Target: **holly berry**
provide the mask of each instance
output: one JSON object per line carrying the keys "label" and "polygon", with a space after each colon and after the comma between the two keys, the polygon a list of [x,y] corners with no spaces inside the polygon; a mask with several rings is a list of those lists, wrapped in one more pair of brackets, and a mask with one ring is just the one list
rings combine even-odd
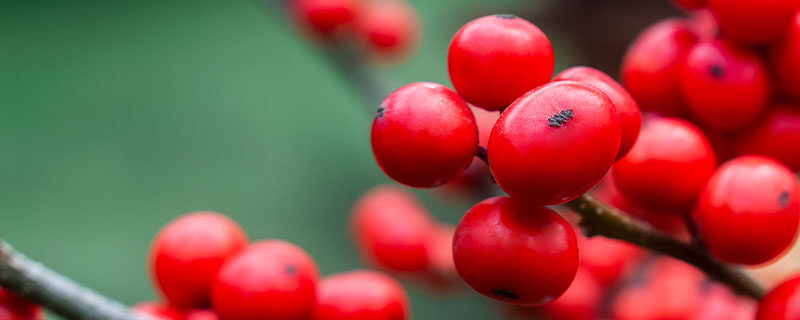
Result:
{"label": "holly berry", "polygon": [[40,307],[18,296],[7,290],[0,288],[0,319],[5,320],[43,320],[44,316]]}
{"label": "holly berry", "polygon": [[461,173],[471,163],[476,152],[478,139],[475,119],[464,101],[455,93],[444,86],[432,83],[420,82],[404,86],[391,93],[382,103],[375,116],[371,131],[371,140],[373,153],[378,164],[388,176],[398,182],[412,187],[427,188],[438,186]]}
{"label": "holly berry", "polygon": [[316,284],[318,277],[318,270],[312,258],[302,249],[290,243],[278,240],[263,240],[252,244],[243,251],[227,260],[218,274],[212,289],[211,299],[214,308],[223,319],[235,319],[248,320],[267,319],[284,320],[306,319],[310,315],[314,304]]}
{"label": "holly berry", "polygon": [[564,294],[555,300],[542,306],[542,313],[546,315],[551,319],[588,320],[598,319],[598,313],[601,301],[603,297],[603,291],[601,286],[589,272],[582,268],[579,268],[574,280]]}
{"label": "holly berry", "polygon": [[183,317],[180,311],[162,303],[158,302],[150,301],[142,302],[135,305],[131,308],[137,313],[143,315],[156,320],[182,320]]}
{"label": "holly berry", "polygon": [[568,288],[574,277],[578,266],[578,250],[575,235],[570,225],[556,213],[549,209],[532,205],[509,197],[496,197],[482,201],[468,210],[456,228],[453,244],[453,253],[456,270],[463,280],[476,291],[490,298],[518,305],[538,305],[555,300]]}
{"label": "holly berry", "polygon": [[694,319],[700,307],[701,298],[700,287],[703,276],[699,271],[679,261],[667,257],[656,261],[651,268],[645,275],[644,282],[623,289],[614,300],[611,305],[611,318],[617,320],[683,319]]}
{"label": "holly berry", "polygon": [[530,22],[516,16],[505,14],[477,18],[463,26],[455,35],[450,44],[447,61],[450,79],[456,91],[470,103],[488,110],[499,110],[505,108],[523,94],[549,81],[553,71],[554,61],[553,51],[550,42],[542,31]]}
{"label": "holly berry", "polygon": [[794,276],[774,288],[761,298],[755,320],[774,320],[778,319],[793,320],[800,319],[800,276]]}
{"label": "holly berry", "polygon": [[690,51],[685,65],[680,76],[681,90],[691,112],[703,123],[716,129],[725,130],[736,129],[755,119],[760,112],[765,108],[771,93],[766,67],[757,54],[750,51],[738,48],[723,40],[700,42]]}
{"label": "holly berry", "polygon": [[410,318],[410,313],[407,295],[401,285],[389,276],[378,272],[365,270],[358,270],[329,276],[321,280],[317,289],[316,300],[311,320],[402,320]]}
{"label": "holly berry", "polygon": [[359,8],[359,0],[288,0],[287,3],[288,14],[291,20],[298,24],[304,31],[308,32],[313,36],[325,40],[330,40],[347,31],[352,27]]}
{"label": "holly berry", "polygon": [[759,154],[768,156],[777,160],[796,172],[800,171],[800,107],[794,105],[784,104],[779,104],[771,107],[769,113],[764,117],[754,126],[743,133],[737,140],[737,147],[739,154]]}
{"label": "holly berry", "polygon": [[590,274],[595,282],[600,286],[605,287],[611,286],[618,280],[626,275],[643,254],[642,250],[628,243],[598,236],[587,238],[579,235],[580,259],[580,264],[581,268]]}
{"label": "holly berry", "polygon": [[424,272],[430,267],[430,240],[435,229],[434,221],[413,195],[402,189],[391,186],[376,186],[362,196],[355,205],[352,211],[351,226],[357,244],[363,256],[372,264],[388,270],[402,272]]}
{"label": "holly berry", "polygon": [[638,136],[641,125],[641,113],[636,102],[626,89],[612,78],[601,71],[588,67],[573,67],[563,71],[554,77],[553,81],[572,80],[577,81],[594,87],[600,90],[607,95],[614,105],[620,119],[621,131],[622,137],[617,157],[618,159],[625,155],[630,149]]}
{"label": "holly berry", "polygon": [[776,40],[787,31],[792,19],[800,6],[800,1],[796,0],[706,0],[718,21],[723,34],[728,38],[746,44],[767,44]]}
{"label": "holly berry", "polygon": [[697,196],[716,167],[716,159],[711,145],[700,130],[686,121],[673,118],[659,118],[646,122],[635,145],[627,155],[616,163],[613,170],[616,186],[624,197],[646,208],[651,208],[655,210],[680,211],[691,208]]}
{"label": "holly berry", "polygon": [[366,45],[368,51],[380,55],[393,57],[402,55],[410,51],[417,41],[420,23],[415,11],[406,0],[373,0],[365,3],[356,20],[357,32]]}
{"label": "holly berry", "polygon": [[558,81],[540,87],[521,97],[506,110],[497,121],[489,139],[488,156],[492,173],[499,186],[510,195],[540,205],[548,205],[564,203],[581,195],[597,183],[613,164],[618,152],[621,135],[620,125],[613,103],[600,90],[572,81]]}
{"label": "holly berry", "polygon": [[220,320],[219,315],[215,311],[208,309],[194,309],[184,313],[183,318],[185,320]]}
{"label": "holly berry", "polygon": [[212,283],[224,261],[247,246],[247,237],[241,227],[228,217],[215,212],[193,212],[177,218],[161,229],[151,244],[149,254],[149,265],[151,277],[163,296],[171,305],[182,308],[203,307],[209,305],[209,294]]}
{"label": "holly berry", "polygon": [[800,11],[798,11],[785,36],[776,44],[770,50],[770,61],[773,72],[777,79],[777,85],[781,88],[783,93],[793,98],[795,102],[800,103],[800,72]]}
{"label": "holly berry", "polygon": [[[494,187],[488,165],[483,161],[479,159],[474,159],[467,169],[458,176],[448,181],[449,182],[435,190],[447,196],[473,196],[485,194]],[[485,148],[487,147],[491,131],[493,127],[500,115],[500,112],[490,111],[475,107],[469,107],[475,117],[478,133],[478,145]]]}
{"label": "holly berry", "polygon": [[797,179],[790,170],[778,162],[764,156],[742,156],[726,162],[713,175],[698,198],[697,205],[692,214],[702,237],[712,255],[725,262],[751,265],[762,264],[778,256],[790,246],[797,232],[800,221],[800,190]]}
{"label": "holly berry", "polygon": [[667,19],[652,26],[643,31],[629,48],[622,62],[621,75],[622,82],[642,109],[658,113],[667,116],[676,116],[684,114],[684,103],[680,94],[678,78],[682,67],[691,47],[696,43],[697,37],[692,31],[690,26],[686,21],[678,19]]}

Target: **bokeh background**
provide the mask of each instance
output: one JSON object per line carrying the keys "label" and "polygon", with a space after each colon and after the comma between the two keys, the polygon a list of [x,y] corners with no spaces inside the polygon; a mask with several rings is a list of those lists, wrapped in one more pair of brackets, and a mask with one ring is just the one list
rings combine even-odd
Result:
{"label": "bokeh background", "polygon": [[[130,304],[155,298],[147,276],[146,253],[151,238],[164,223],[181,214],[197,210],[214,210],[231,216],[245,228],[251,239],[280,238],[297,243],[313,255],[324,275],[360,267],[347,230],[347,215],[358,194],[379,183],[390,183],[373,162],[367,134],[373,109],[316,48],[289,27],[281,14],[253,0],[28,1],[0,0],[0,235],[19,250],[100,293]],[[445,60],[449,39],[464,22],[489,13],[513,13],[533,21],[549,35],[556,53],[557,70],[576,64],[591,65],[614,74],[625,47],[642,28],[662,17],[679,14],[664,1],[530,0],[411,0],[422,20],[424,36],[417,52],[402,64],[376,68],[395,87],[417,80],[448,84]],[[431,296],[418,286],[408,285],[415,319],[496,319],[494,306],[470,291],[444,297]],[[438,219],[455,223],[472,203],[444,201],[428,193],[417,191]]]}

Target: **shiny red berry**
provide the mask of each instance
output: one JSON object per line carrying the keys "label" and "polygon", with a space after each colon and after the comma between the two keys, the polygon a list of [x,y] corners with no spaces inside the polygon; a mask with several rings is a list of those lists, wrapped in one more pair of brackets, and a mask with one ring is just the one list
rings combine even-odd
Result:
{"label": "shiny red berry", "polygon": [[403,272],[425,272],[430,267],[429,252],[430,239],[435,229],[434,221],[413,195],[403,189],[392,186],[376,186],[362,196],[352,209],[351,226],[356,243],[363,257],[373,265],[392,271]]}
{"label": "shiny red berry", "polygon": [[800,221],[800,190],[797,179],[790,170],[778,162],[763,156],[742,156],[724,163],[713,175],[698,198],[697,205],[692,214],[701,235],[711,254],[725,262],[750,265],[762,264],[775,258],[787,249],[794,240]]}
{"label": "shiny red berry", "polygon": [[614,165],[614,181],[621,194],[626,198],[646,208],[664,211],[681,211],[691,208],[696,198],[716,167],[716,159],[710,143],[700,130],[686,121],[673,118],[658,118],[645,123],[639,138],[629,153]]}
{"label": "shiny red berry", "polygon": [[574,232],[567,222],[550,209],[529,205],[519,200],[507,197],[496,197],[482,201],[471,208],[460,221],[456,229],[453,244],[453,253],[456,270],[462,279],[474,290],[490,298],[518,305],[538,305],[555,300],[569,287],[575,275],[578,265],[578,249]]}
{"label": "shiny red berry", "polygon": [[617,157],[618,159],[625,155],[630,149],[637,138],[641,127],[641,113],[636,102],[626,89],[612,78],[601,71],[588,67],[573,67],[563,71],[554,77],[554,81],[571,80],[577,81],[595,87],[607,95],[614,105],[620,118],[621,132],[622,134],[620,146]]}
{"label": "shiny red berry", "polygon": [[792,19],[800,6],[800,1],[796,0],[707,0],[719,23],[721,31],[725,37],[746,44],[767,44],[776,40],[787,31]]}
{"label": "shiny red berry", "polygon": [[724,130],[736,129],[754,120],[766,106],[770,97],[771,90],[765,64],[755,52],[737,47],[723,40],[698,43],[690,52],[680,77],[681,91],[692,114],[701,122],[715,129]]}
{"label": "shiny red berry", "polygon": [[288,0],[287,3],[288,14],[289,18],[303,30],[312,36],[324,40],[329,40],[342,34],[349,31],[353,26],[355,18],[358,14],[359,6],[359,0]]}
{"label": "shiny red berry", "polygon": [[770,62],[771,68],[777,79],[777,84],[783,93],[793,98],[795,102],[800,103],[800,11],[798,11],[786,35],[770,49]]}
{"label": "shiny red berry", "polygon": [[382,56],[393,57],[401,56],[410,52],[416,44],[419,36],[420,22],[413,7],[406,0],[373,0],[365,3],[356,20],[357,32],[366,45],[369,52]]}
{"label": "shiny red berry", "polygon": [[206,307],[209,303],[209,294],[212,283],[223,263],[230,257],[246,247],[247,237],[241,227],[228,217],[215,212],[194,212],[177,218],[161,229],[152,242],[149,252],[150,275],[164,297],[171,305],[182,308]]}
{"label": "shiny red berry", "polygon": [[530,22],[512,15],[500,14],[475,19],[463,26],[455,35],[450,44],[447,61],[450,79],[456,91],[470,103],[487,110],[499,110],[506,107],[526,92],[548,82],[552,75],[554,64],[554,56],[550,42],[543,32]]}
{"label": "shiny red berry", "polygon": [[357,270],[329,276],[321,280],[318,286],[315,305],[311,320],[404,320],[410,318],[409,302],[406,293],[400,284],[389,276],[378,272],[365,270]]}
{"label": "shiny red berry", "polygon": [[780,284],[765,295],[760,300],[755,320],[796,320],[800,319],[800,276],[795,276]]}
{"label": "shiny red berry", "polygon": [[307,319],[311,313],[314,304],[316,284],[318,277],[317,266],[310,256],[302,249],[290,243],[278,240],[263,240],[252,244],[243,251],[228,260],[219,272],[212,289],[212,304],[222,319],[253,320],[264,319],[287,320]]}
{"label": "shiny red berry", "polygon": [[24,299],[5,289],[0,288],[0,319],[5,320],[44,320],[44,315],[40,307]]}
{"label": "shiny red berry", "polygon": [[667,116],[676,116],[684,114],[684,103],[681,97],[678,78],[682,67],[691,48],[697,40],[697,36],[693,33],[689,24],[685,21],[677,19],[668,19],[649,27],[641,33],[629,48],[622,62],[621,75],[622,82],[639,105],[644,110],[655,112]]}
{"label": "shiny red berry", "polygon": [[398,182],[412,187],[427,188],[438,186],[461,173],[472,161],[476,152],[478,139],[477,130],[474,117],[465,103],[456,93],[441,85],[431,83],[419,82],[404,86],[391,93],[380,106],[373,121],[371,132],[371,143],[374,156],[381,169],[391,178]]}
{"label": "shiny red berry", "polygon": [[620,125],[613,103],[600,90],[572,81],[559,81],[545,85],[526,94],[512,104],[501,116],[496,123],[489,140],[488,154],[491,171],[499,186],[510,195],[541,205],[549,205],[563,203],[575,198],[587,191],[601,179],[612,165],[617,156],[621,135]]}
{"label": "shiny red berry", "polygon": [[785,104],[779,104],[771,107],[769,112],[751,128],[745,131],[739,136],[736,144],[739,154],[759,154],[768,156],[781,162],[795,172],[800,172],[800,106]]}

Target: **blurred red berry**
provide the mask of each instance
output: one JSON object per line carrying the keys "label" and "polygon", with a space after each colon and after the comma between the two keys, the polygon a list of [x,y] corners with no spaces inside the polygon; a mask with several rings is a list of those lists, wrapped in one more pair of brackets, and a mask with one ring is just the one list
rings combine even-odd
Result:
{"label": "blurred red berry", "polygon": [[184,313],[183,318],[185,320],[220,320],[219,315],[215,311],[208,309],[194,309]]}
{"label": "blurred red berry", "polygon": [[779,104],[772,107],[765,117],[760,120],[751,128],[745,131],[737,140],[738,154],[759,154],[768,156],[781,162],[792,170],[796,172],[800,171],[800,106],[785,104]]}
{"label": "blurred red berry", "polygon": [[406,293],[399,283],[387,275],[375,271],[357,270],[344,273],[336,274],[323,278],[318,285],[315,305],[311,320],[401,320],[410,319],[409,303]]}
{"label": "blurred red berry", "polygon": [[612,285],[626,275],[643,254],[643,250],[631,244],[617,240],[596,236],[588,238],[579,235],[580,263],[580,268],[591,274],[595,282],[604,288]]}
{"label": "blurred red berry", "polygon": [[41,308],[38,306],[24,299],[5,289],[0,288],[0,319],[5,320],[43,320],[44,316]]}
{"label": "blurred red berry", "polygon": [[147,302],[142,302],[135,305],[132,308],[135,312],[157,320],[183,320],[183,316],[181,312],[162,303],[149,301]]}
{"label": "blurred red berry", "polygon": [[704,279],[703,274],[683,262],[669,258],[662,258],[655,261],[645,276],[644,282],[623,289],[616,297],[611,305],[611,318],[615,320],[659,320],[663,319],[676,320],[696,320],[695,316],[700,307],[701,297],[701,283]]}
{"label": "blurred red berry", "polygon": [[707,0],[719,23],[721,30],[725,37],[744,44],[768,44],[777,40],[786,33],[795,14],[800,7],[800,0]]}
{"label": "blurred red berry", "polygon": [[775,287],[769,292],[761,298],[755,320],[795,320],[800,319],[800,276],[794,276]]}
{"label": "blurred red berry", "polygon": [[671,0],[671,2],[680,8],[682,8],[688,10],[695,10],[700,9],[706,6],[707,6],[707,4],[706,0]]}
{"label": "blurred red berry", "polygon": [[[597,319],[603,296],[603,292],[602,288],[592,274],[587,271],[581,266],[578,270],[574,280],[564,294],[555,300],[542,306],[542,313],[546,315],[551,319],[568,320],[593,320]],[[581,251],[585,249],[581,248]]]}
{"label": "blurred red berry", "polygon": [[776,76],[778,85],[783,93],[794,99],[795,102],[800,103],[800,10],[794,18],[786,35],[770,49],[770,62],[773,72]]}
{"label": "blurred red berry", "polygon": [[304,31],[310,33],[311,36],[324,40],[330,40],[348,31],[352,28],[360,7],[360,0],[287,0],[288,15],[291,21],[296,24]]}
{"label": "blurred red berry", "polygon": [[366,45],[368,51],[382,56],[395,57],[401,56],[410,52],[416,44],[419,36],[420,22],[414,9],[406,0],[372,0],[366,2],[356,20],[357,30],[359,35]]}

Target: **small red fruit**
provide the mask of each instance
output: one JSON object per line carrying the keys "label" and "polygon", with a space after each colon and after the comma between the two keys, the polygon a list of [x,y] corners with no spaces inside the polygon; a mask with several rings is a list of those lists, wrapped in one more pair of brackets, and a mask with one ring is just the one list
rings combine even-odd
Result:
{"label": "small red fruit", "polygon": [[378,272],[365,270],[357,270],[329,276],[321,280],[318,286],[315,305],[311,320],[404,320],[410,318],[410,313],[407,295],[401,285],[389,276]]}
{"label": "small red fruit", "polygon": [[684,114],[684,104],[680,94],[678,77],[689,51],[697,40],[697,36],[692,32],[691,27],[686,21],[677,19],[668,19],[651,26],[642,32],[628,49],[623,60],[620,78],[641,109],[658,113],[667,116],[678,116]]}
{"label": "small red fruit", "polygon": [[183,316],[183,320],[220,320],[219,315],[215,311],[208,309],[196,309],[185,312]]}
{"label": "small red fruit", "polygon": [[721,30],[725,37],[745,44],[768,44],[774,42],[787,31],[792,19],[800,6],[800,1],[796,0],[707,0],[719,23]]}
{"label": "small red fruit", "polygon": [[44,316],[41,308],[38,306],[20,297],[5,289],[0,288],[0,319],[5,320],[43,320]]}
{"label": "small red fruit", "polygon": [[156,320],[182,320],[183,318],[181,312],[166,305],[162,303],[158,302],[149,301],[147,302],[142,302],[135,305],[131,308],[137,313],[143,315]]}
{"label": "small red fruit", "polygon": [[195,212],[178,217],[161,229],[152,242],[149,253],[150,275],[164,297],[171,305],[181,308],[196,308],[209,306],[209,292],[213,281],[225,260],[246,247],[248,239],[243,230],[233,220],[221,214],[212,212]]}
{"label": "small red fruit", "polygon": [[359,0],[288,0],[287,3],[288,14],[289,18],[305,31],[310,33],[313,36],[325,40],[330,40],[342,34],[352,27],[359,8]]}
{"label": "small red fruit", "polygon": [[463,26],[455,35],[450,44],[447,61],[450,79],[456,91],[470,103],[488,110],[499,110],[505,108],[520,96],[533,89],[548,82],[552,75],[554,64],[553,50],[549,41],[543,32],[530,22],[512,15],[500,14],[475,19]]}
{"label": "small red fruit", "polygon": [[509,197],[495,197],[483,201],[470,208],[456,228],[453,245],[453,253],[456,269],[461,278],[474,290],[488,297],[513,304],[530,306],[543,304],[555,300],[569,287],[576,273],[578,265],[578,248],[574,232],[567,222],[550,209],[529,205]]}
{"label": "small red fruit", "polygon": [[542,306],[542,313],[546,315],[551,319],[576,320],[593,320],[598,319],[598,314],[603,296],[603,292],[602,288],[595,278],[587,271],[581,267],[579,268],[574,280],[568,289],[557,299]]}
{"label": "small red fruit", "polygon": [[413,7],[406,0],[371,0],[366,3],[357,18],[357,30],[370,52],[380,55],[390,57],[401,56],[411,51],[416,44],[420,27],[420,22]]}
{"label": "small red fruit", "polygon": [[375,116],[371,131],[371,141],[373,153],[378,164],[388,176],[398,182],[412,187],[427,188],[438,186],[461,173],[473,161],[477,148],[478,136],[474,117],[465,102],[455,93],[444,86],[432,83],[419,82],[404,86],[391,93],[382,103]]}
{"label": "small red fruit", "polygon": [[698,198],[697,205],[692,214],[702,237],[712,255],[725,262],[750,265],[762,264],[775,258],[787,249],[794,240],[800,221],[800,190],[797,179],[790,170],[778,162],[764,156],[742,156],[724,163],[713,175]]}
{"label": "small red fruit", "polygon": [[572,81],[559,81],[545,85],[526,94],[512,104],[500,117],[491,133],[488,150],[489,164],[494,177],[500,187],[510,195],[541,205],[550,205],[563,203],[575,198],[587,191],[601,179],[612,165],[617,155],[621,136],[620,124],[613,103],[600,90]]}
{"label": "small red fruit", "polygon": [[794,276],[774,288],[763,297],[761,298],[755,320],[774,320],[779,319],[784,320],[795,320],[800,319],[800,276]]}
{"label": "small red fruit", "polygon": [[624,197],[646,208],[663,211],[681,211],[691,208],[697,196],[716,167],[716,159],[711,145],[700,130],[686,121],[672,118],[659,118],[646,122],[639,138],[629,153],[615,164],[613,172],[616,185]]}
{"label": "small red fruit", "polygon": [[578,81],[598,89],[608,96],[614,105],[620,119],[622,137],[618,154],[617,159],[621,158],[630,150],[637,138],[641,127],[641,113],[636,102],[626,89],[612,78],[601,71],[588,67],[572,67],[560,73],[554,77],[553,81],[571,80]]}
{"label": "small red fruit", "polygon": [[588,238],[579,235],[580,261],[581,269],[586,270],[601,287],[608,287],[612,285],[622,277],[626,275],[643,254],[643,251],[637,247],[622,241],[596,236]]}
{"label": "small red fruit", "polygon": [[798,11],[785,37],[784,37],[770,49],[770,62],[773,72],[776,76],[778,85],[783,93],[793,98],[795,102],[800,103],[800,11]]}
{"label": "small red fruit", "polygon": [[311,257],[302,249],[290,243],[279,240],[263,240],[252,244],[247,248],[227,261],[219,272],[212,289],[211,299],[214,308],[222,319],[253,320],[264,319],[287,320],[307,319],[311,313],[314,304],[316,283],[318,278],[318,269]]}
{"label": "small red fruit", "polygon": [[738,154],[759,154],[768,156],[781,162],[795,172],[800,171],[800,106],[784,104],[780,104],[770,108],[769,113],[764,117],[754,126],[745,132],[738,138]]}
{"label": "small red fruit", "polygon": [[755,119],[761,111],[765,108],[771,93],[766,67],[757,54],[747,50],[738,48],[723,40],[698,43],[690,52],[680,77],[682,93],[692,114],[696,116],[699,121],[715,129],[724,130],[736,129]]}

